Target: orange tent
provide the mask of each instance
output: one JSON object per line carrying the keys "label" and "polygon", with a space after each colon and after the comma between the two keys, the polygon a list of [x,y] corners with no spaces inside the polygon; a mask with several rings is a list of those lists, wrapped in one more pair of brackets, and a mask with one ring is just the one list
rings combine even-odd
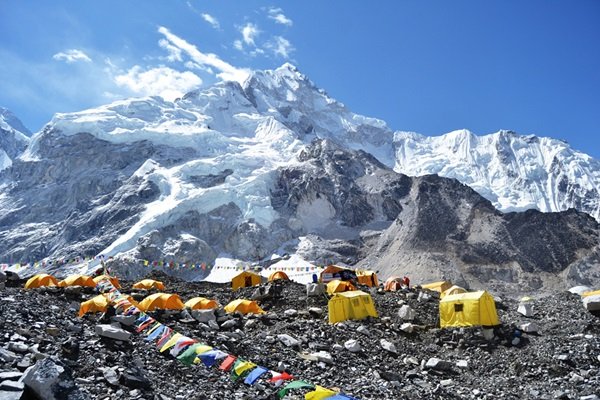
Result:
{"label": "orange tent", "polygon": [[79,313],[79,317],[81,317],[85,314],[89,312],[105,312],[110,302],[105,295],[99,295],[87,301],[81,303]]}
{"label": "orange tent", "polygon": [[192,309],[192,310],[197,309],[214,309],[219,307],[218,302],[214,300],[201,297],[195,297],[185,302],[185,307]]}
{"label": "orange tent", "polygon": [[322,283],[326,283],[336,279],[343,280],[357,279],[356,273],[354,270],[334,265],[329,265],[321,272],[320,276],[320,280]]}
{"label": "orange tent", "polygon": [[24,287],[25,289],[29,289],[42,287],[47,286],[58,286],[58,281],[54,276],[46,274],[37,274],[29,279],[26,283]]}
{"label": "orange tent", "polygon": [[66,278],[58,283],[58,287],[77,286],[82,286],[96,288],[96,283],[90,276],[84,275],[74,274],[76,275],[71,275]]}
{"label": "orange tent", "polygon": [[259,285],[262,283],[262,277],[259,275],[248,271],[244,271],[232,278],[231,282],[232,284],[232,290],[236,290],[240,288],[249,287]]}
{"label": "orange tent", "polygon": [[261,309],[259,305],[254,301],[243,299],[238,299],[231,302],[225,306],[225,312],[230,313],[239,312],[243,314],[253,313],[254,314],[262,314],[266,312]]}
{"label": "orange tent", "polygon": [[92,278],[97,285],[101,280],[106,279],[106,278],[110,280],[111,284],[116,288],[118,289],[122,287],[121,286],[119,281],[117,277],[115,277],[107,275],[102,275]]}
{"label": "orange tent", "polygon": [[158,309],[169,310],[180,310],[186,307],[177,294],[156,293],[148,296],[137,305],[139,309],[146,312],[151,311]]}
{"label": "orange tent", "polygon": [[403,282],[402,278],[395,276],[394,276],[387,279],[384,285],[384,290],[387,291],[395,291],[399,290],[402,286],[402,282]]}
{"label": "orange tent", "polygon": [[142,289],[147,290],[154,289],[161,290],[165,290],[165,286],[162,282],[150,279],[145,279],[135,283],[132,287],[132,288],[137,289]]}
{"label": "orange tent", "polygon": [[357,274],[358,283],[364,285],[371,287],[373,287],[378,286],[379,282],[376,273],[373,271],[358,271]]}
{"label": "orange tent", "polygon": [[289,280],[289,277],[285,272],[281,271],[275,271],[269,276],[268,281],[281,280]]}
{"label": "orange tent", "polygon": [[335,280],[331,281],[327,284],[327,293],[331,295],[331,294],[339,292],[353,291],[357,290],[357,288],[349,282],[345,281]]}

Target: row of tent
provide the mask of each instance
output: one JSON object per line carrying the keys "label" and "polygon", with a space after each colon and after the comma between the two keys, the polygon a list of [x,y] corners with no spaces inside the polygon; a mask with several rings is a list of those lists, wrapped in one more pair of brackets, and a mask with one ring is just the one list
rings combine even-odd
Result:
{"label": "row of tent", "polygon": [[[64,287],[71,286],[96,287],[98,283],[105,278],[109,279],[113,286],[117,288],[122,288],[117,277],[105,275],[101,275],[93,278],[89,276],[79,274],[71,275],[60,281],[52,275],[46,274],[37,274],[30,278],[25,284],[25,289],[29,289],[52,286]],[[165,286],[162,282],[150,279],[145,279],[135,283],[132,287],[135,289],[152,290],[150,289],[165,290]]]}
{"label": "row of tent", "polygon": [[[201,297],[196,297],[189,300],[184,303],[178,294],[156,293],[148,296],[138,303],[130,295],[128,298],[129,302],[141,310],[147,312],[157,310],[182,310],[186,308],[193,310],[206,309],[214,309],[219,307],[218,301]],[[265,313],[255,301],[243,299],[238,299],[231,302],[224,307],[225,311],[229,313],[239,312],[243,314],[260,314]],[[98,295],[91,299],[80,304],[79,316],[81,317],[87,313],[100,312],[105,312],[109,304],[108,296],[102,295]]]}

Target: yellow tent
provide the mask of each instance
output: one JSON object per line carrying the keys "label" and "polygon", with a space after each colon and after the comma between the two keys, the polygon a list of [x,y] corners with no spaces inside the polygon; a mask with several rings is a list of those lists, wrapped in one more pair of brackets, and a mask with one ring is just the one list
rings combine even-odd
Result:
{"label": "yellow tent", "polygon": [[232,278],[231,282],[232,284],[232,290],[236,290],[240,288],[254,286],[259,285],[262,281],[262,277],[259,275],[248,271],[244,271]]}
{"label": "yellow tent", "polygon": [[268,281],[281,280],[289,280],[289,277],[285,272],[281,271],[275,271],[269,276]]}
{"label": "yellow tent", "polygon": [[98,295],[91,299],[80,304],[79,317],[81,317],[85,314],[89,312],[105,312],[109,303],[109,301],[105,295]]}
{"label": "yellow tent", "polygon": [[331,295],[338,292],[355,291],[356,287],[351,283],[346,281],[334,280],[327,283],[327,293]]}
{"label": "yellow tent", "polygon": [[354,290],[335,294],[328,302],[328,307],[329,323],[333,324],[334,323],[352,319],[353,320],[363,319],[369,316],[378,317],[373,301],[370,295],[362,291],[358,291]]}
{"label": "yellow tent", "polygon": [[436,291],[440,293],[440,294],[451,287],[452,287],[452,283],[448,281],[438,281],[440,282],[435,282],[427,284],[421,285],[422,289],[427,289],[432,291]]}
{"label": "yellow tent", "polygon": [[460,286],[454,285],[453,286],[447,289],[440,294],[440,298],[442,299],[446,296],[456,294],[465,293],[468,291]]}
{"label": "yellow tent", "polygon": [[111,283],[114,287],[118,289],[121,288],[120,282],[119,281],[117,277],[106,275],[100,275],[98,276],[93,278],[94,282],[97,284],[102,280],[107,278],[108,279],[109,279]]}
{"label": "yellow tent", "polygon": [[180,310],[186,307],[177,294],[156,293],[148,296],[139,303],[138,308],[141,310],[146,312],[151,311],[158,309],[169,310]]}
{"label": "yellow tent", "polygon": [[598,295],[600,295],[600,290],[597,290],[593,291],[589,291],[582,293],[582,295],[581,296],[585,298],[586,297]]}
{"label": "yellow tent", "polygon": [[26,289],[38,288],[45,286],[58,286],[58,281],[54,276],[46,274],[37,274],[29,279],[26,283],[24,287]]}
{"label": "yellow tent", "polygon": [[96,283],[90,276],[84,275],[74,274],[76,275],[71,275],[66,278],[58,283],[58,287],[77,286],[96,287]]}
{"label": "yellow tent", "polygon": [[254,301],[243,299],[238,299],[231,302],[225,306],[225,312],[230,313],[239,312],[243,314],[250,314],[248,313],[257,314],[261,314],[266,312],[261,309],[259,305]]}
{"label": "yellow tent", "polygon": [[439,303],[440,321],[441,328],[448,327],[488,326],[500,325],[496,310],[494,299],[487,291],[479,291],[445,296]]}
{"label": "yellow tent", "polygon": [[374,271],[370,271],[366,270],[368,271],[358,271],[357,274],[358,283],[364,285],[371,287],[378,286],[379,282],[376,274]]}
{"label": "yellow tent", "polygon": [[384,290],[387,291],[395,291],[399,290],[402,286],[403,282],[402,278],[394,276],[389,278],[388,278],[384,284]]}
{"label": "yellow tent", "polygon": [[209,299],[202,297],[195,297],[185,302],[185,306],[188,308],[193,309],[214,309],[219,307],[219,305],[217,301],[210,299]]}
{"label": "yellow tent", "polygon": [[142,289],[147,290],[154,289],[161,290],[165,290],[165,286],[162,282],[150,279],[145,279],[135,283],[132,287],[132,288],[137,289]]}

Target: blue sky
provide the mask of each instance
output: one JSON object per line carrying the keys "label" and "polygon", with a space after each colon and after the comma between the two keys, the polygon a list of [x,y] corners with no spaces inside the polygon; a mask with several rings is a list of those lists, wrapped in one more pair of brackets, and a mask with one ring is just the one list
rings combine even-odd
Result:
{"label": "blue sky", "polygon": [[402,1],[260,1],[192,0],[14,1],[0,0],[0,105],[10,109],[35,132],[57,112],[77,111],[125,97],[160,94],[170,99],[197,86],[207,86],[223,78],[241,79],[247,70],[275,68],[288,60],[327,92],[355,112],[385,120],[391,128],[436,136],[462,127],[481,135],[507,129],[521,133],[565,139],[575,147],[600,159],[600,2],[594,0]]}

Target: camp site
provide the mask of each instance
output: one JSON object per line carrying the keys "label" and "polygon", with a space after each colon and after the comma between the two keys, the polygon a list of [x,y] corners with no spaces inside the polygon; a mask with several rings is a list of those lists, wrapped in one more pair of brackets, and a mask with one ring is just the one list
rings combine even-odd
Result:
{"label": "camp site", "polygon": [[[409,389],[413,391],[427,383],[430,390],[452,391],[468,398],[474,390],[494,394],[497,386],[486,380],[484,372],[501,367],[506,370],[506,379],[522,379],[511,372],[513,360],[523,358],[545,366],[530,355],[531,351],[552,355],[564,371],[572,370],[571,377],[587,360],[594,366],[596,353],[572,350],[578,341],[584,341],[590,349],[598,348],[598,291],[588,287],[577,287],[554,296],[539,297],[533,292],[512,298],[495,297],[492,291],[476,290],[443,279],[408,283],[407,277],[393,276],[383,280],[375,272],[355,271],[348,267],[329,266],[313,272],[298,269],[234,270],[221,274],[222,283],[186,282],[159,270],[153,271],[142,279],[131,280],[107,273],[95,276],[36,274],[26,279],[13,280],[6,289],[14,298],[56,306],[53,313],[34,311],[36,318],[47,322],[29,330],[47,334],[48,341],[43,350],[48,353],[54,348],[70,359],[81,359],[84,355],[117,351],[125,357],[134,350],[146,369],[120,372],[121,376],[133,373],[139,381],[147,378],[147,385],[136,388],[123,377],[109,388],[115,396],[120,387],[146,394],[158,389],[148,377],[149,371],[163,371],[174,378],[159,385],[170,386],[182,381],[194,388],[210,387],[212,378],[223,382],[221,390],[240,390],[240,383],[246,393],[271,393],[279,398],[366,399],[389,398]],[[86,372],[76,367],[71,369],[72,379],[78,379],[78,390],[99,394],[105,387],[84,377]],[[81,328],[85,338],[94,344],[80,347],[77,354],[61,343],[78,340],[76,331],[62,328],[66,322]],[[348,373],[323,376],[322,370],[333,369],[350,365],[367,378],[359,387]],[[110,359],[102,359],[97,366],[100,376],[112,377]],[[30,343],[27,336],[9,338],[7,350],[13,354],[17,343]],[[14,315],[13,302],[1,302],[2,315]],[[556,324],[557,319],[585,321],[587,325]],[[373,365],[378,365],[379,373],[370,376]],[[494,357],[496,361],[491,366],[486,357]],[[556,385],[564,388],[565,382],[557,379]],[[514,393],[521,394],[523,389],[514,386]],[[570,357],[571,363],[561,362],[564,357]],[[562,340],[548,342],[549,337]]]}

